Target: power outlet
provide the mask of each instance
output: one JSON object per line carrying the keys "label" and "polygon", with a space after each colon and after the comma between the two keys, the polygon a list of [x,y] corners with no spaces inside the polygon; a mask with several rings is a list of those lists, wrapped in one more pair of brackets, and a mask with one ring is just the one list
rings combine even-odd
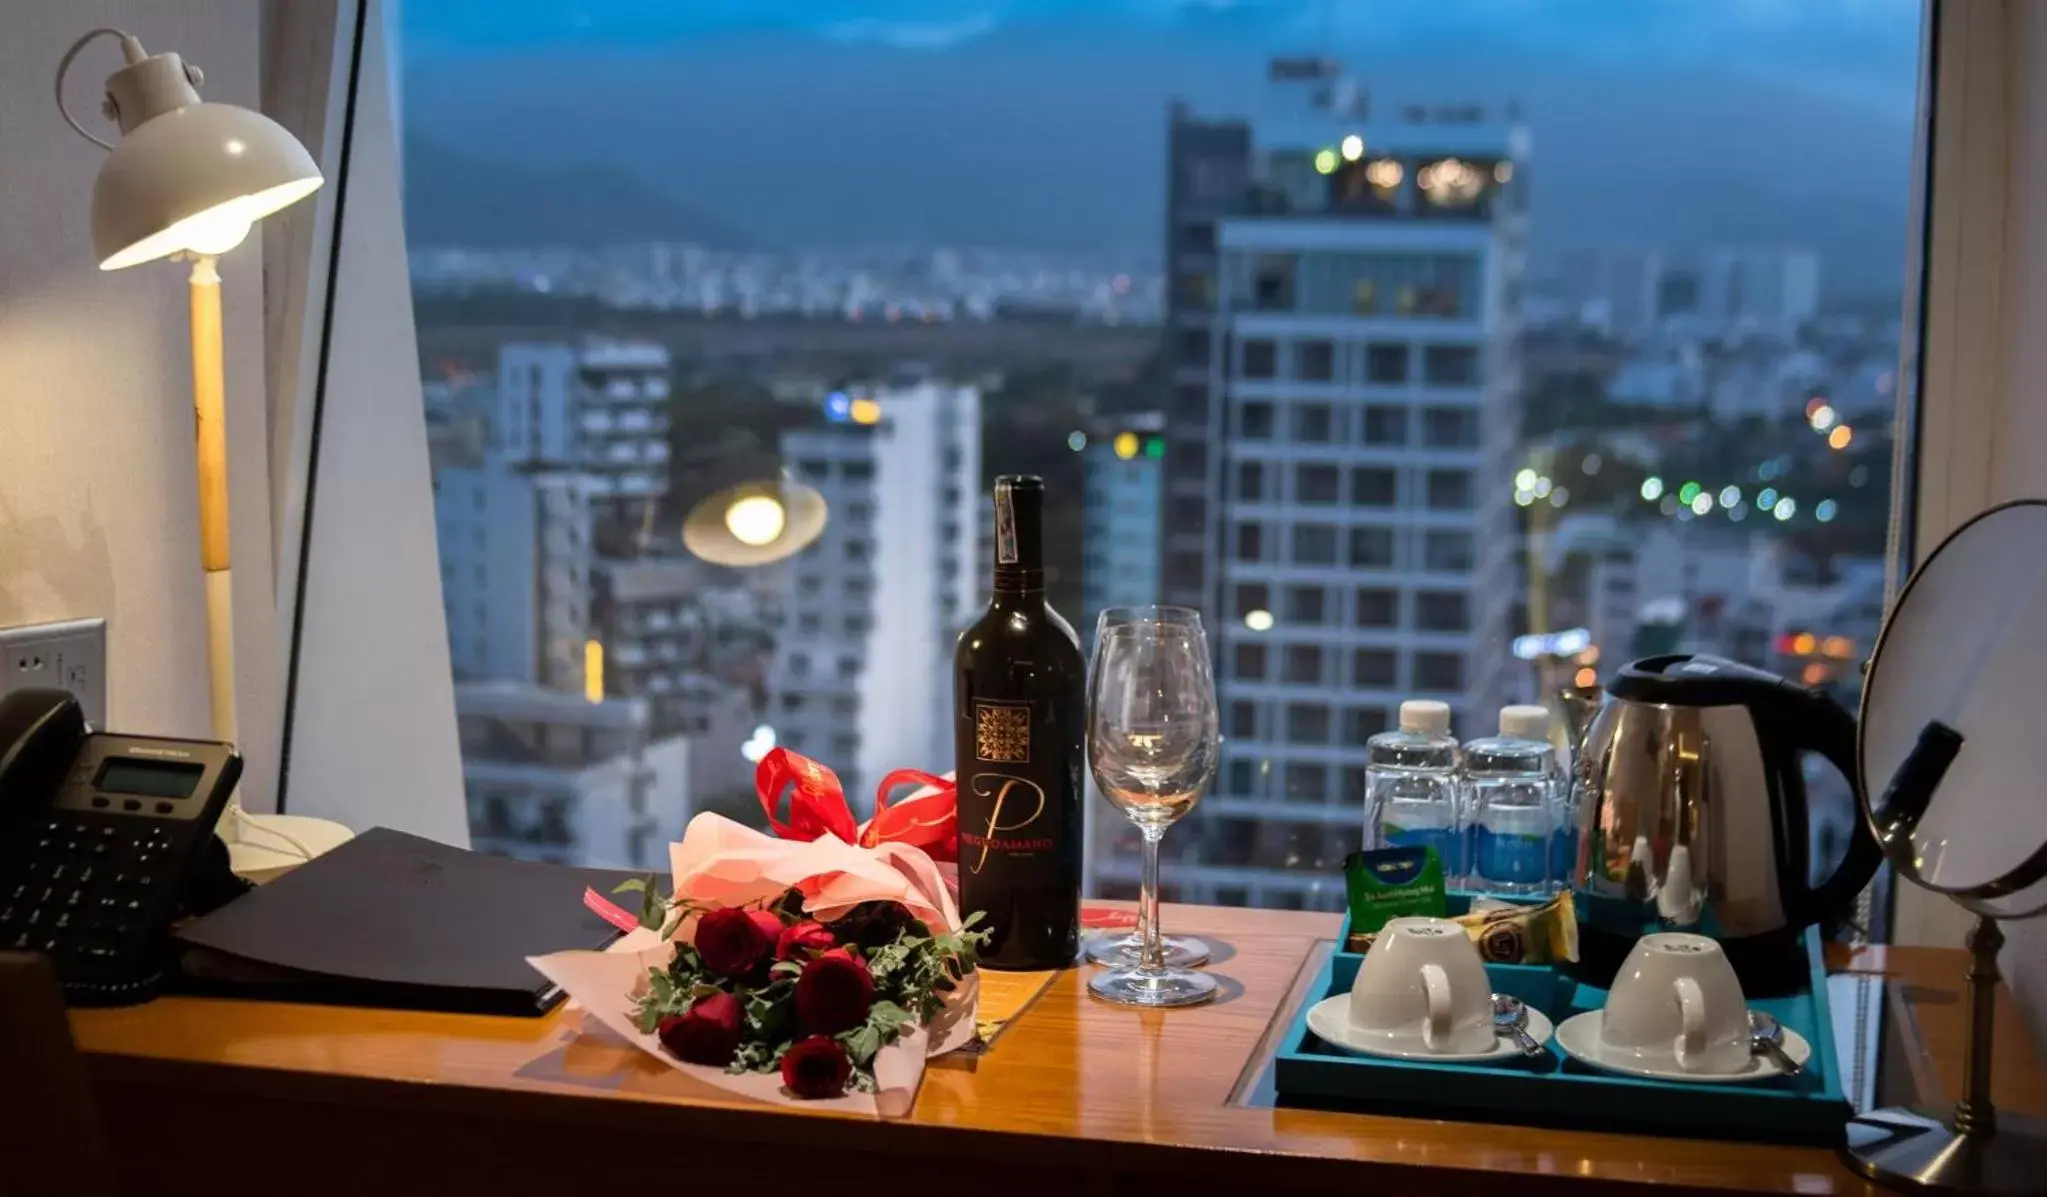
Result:
{"label": "power outlet", "polygon": [[0,695],[27,688],[54,688],[68,690],[78,699],[86,721],[96,728],[106,728],[106,644],[104,619],[94,618],[0,629]]}

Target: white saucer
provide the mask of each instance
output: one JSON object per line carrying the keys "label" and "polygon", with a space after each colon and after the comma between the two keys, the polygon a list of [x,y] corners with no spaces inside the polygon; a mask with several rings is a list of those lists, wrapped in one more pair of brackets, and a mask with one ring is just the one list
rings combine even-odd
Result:
{"label": "white saucer", "polygon": [[[1417,1043],[1410,1046],[1398,1047],[1354,1037],[1348,1015],[1349,994],[1339,994],[1316,1003],[1307,1013],[1307,1022],[1310,1029],[1326,1043],[1343,1051],[1377,1057],[1433,1063],[1488,1063],[1527,1058],[1511,1037],[1498,1039],[1493,1049],[1477,1053],[1443,1053],[1431,1051]],[[1547,1044],[1554,1030],[1550,1019],[1531,1007],[1528,1011],[1527,1033],[1539,1044]]]}
{"label": "white saucer", "polygon": [[[1584,1064],[1604,1071],[1657,1080],[1705,1084],[1743,1084],[1773,1079],[1785,1074],[1778,1064],[1766,1055],[1753,1055],[1745,1069],[1732,1073],[1707,1073],[1686,1071],[1671,1061],[1653,1064],[1609,1054],[1602,1044],[1600,1035],[1602,1011],[1593,1010],[1569,1018],[1556,1028],[1556,1042],[1568,1056]],[[1810,1061],[1812,1051],[1809,1042],[1789,1027],[1784,1027],[1782,1048],[1786,1055],[1802,1068]]]}

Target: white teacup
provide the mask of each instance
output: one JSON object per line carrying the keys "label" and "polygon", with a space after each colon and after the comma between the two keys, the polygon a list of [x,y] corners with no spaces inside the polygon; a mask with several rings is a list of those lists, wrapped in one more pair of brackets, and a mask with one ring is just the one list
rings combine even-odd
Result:
{"label": "white teacup", "polygon": [[1728,1074],[1746,1069],[1751,1057],[1746,1000],[1738,980],[1719,943],[1702,935],[1672,932],[1647,935],[1638,940],[1611,985],[1601,1022],[1601,1049],[1649,1065],[1674,1063],[1678,1068],[1689,1072]]}
{"label": "white teacup", "polygon": [[1491,990],[1480,955],[1461,925],[1442,919],[1406,916],[1388,921],[1361,962],[1349,999],[1349,1022],[1359,1037],[1396,1050],[1420,1049],[1445,1054],[1474,1054],[1490,1050],[1497,1042],[1491,1014]]}

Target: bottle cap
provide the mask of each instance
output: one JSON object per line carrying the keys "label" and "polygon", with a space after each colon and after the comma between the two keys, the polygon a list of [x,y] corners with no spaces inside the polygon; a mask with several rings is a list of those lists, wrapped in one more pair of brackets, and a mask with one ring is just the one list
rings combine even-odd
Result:
{"label": "bottle cap", "polygon": [[1500,735],[1509,738],[1548,742],[1549,738],[1549,713],[1545,707],[1538,705],[1509,705],[1501,709],[1499,720]]}
{"label": "bottle cap", "polygon": [[1399,712],[1399,726],[1402,731],[1420,732],[1441,736],[1450,734],[1450,709],[1447,703],[1434,700],[1408,700],[1401,704]]}

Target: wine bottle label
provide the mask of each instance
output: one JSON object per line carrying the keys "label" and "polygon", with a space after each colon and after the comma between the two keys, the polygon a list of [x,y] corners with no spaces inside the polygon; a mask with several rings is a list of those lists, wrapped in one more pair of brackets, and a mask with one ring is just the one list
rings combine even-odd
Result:
{"label": "wine bottle label", "polygon": [[969,792],[976,801],[970,815],[963,809],[958,837],[961,845],[960,865],[976,876],[988,866],[991,855],[1006,857],[1052,852],[1058,845],[1050,826],[1041,826],[1048,804],[1044,787],[1029,779],[1018,775],[989,772],[976,774],[969,782]]}
{"label": "wine bottle label", "polygon": [[997,565],[1014,565],[1020,561],[1017,532],[1011,490],[1006,486],[998,485],[995,490],[995,536]]}
{"label": "wine bottle label", "polygon": [[1028,703],[1009,703],[977,701],[975,705],[976,721],[976,760],[1003,763],[1028,763],[1030,759],[1030,707]]}

